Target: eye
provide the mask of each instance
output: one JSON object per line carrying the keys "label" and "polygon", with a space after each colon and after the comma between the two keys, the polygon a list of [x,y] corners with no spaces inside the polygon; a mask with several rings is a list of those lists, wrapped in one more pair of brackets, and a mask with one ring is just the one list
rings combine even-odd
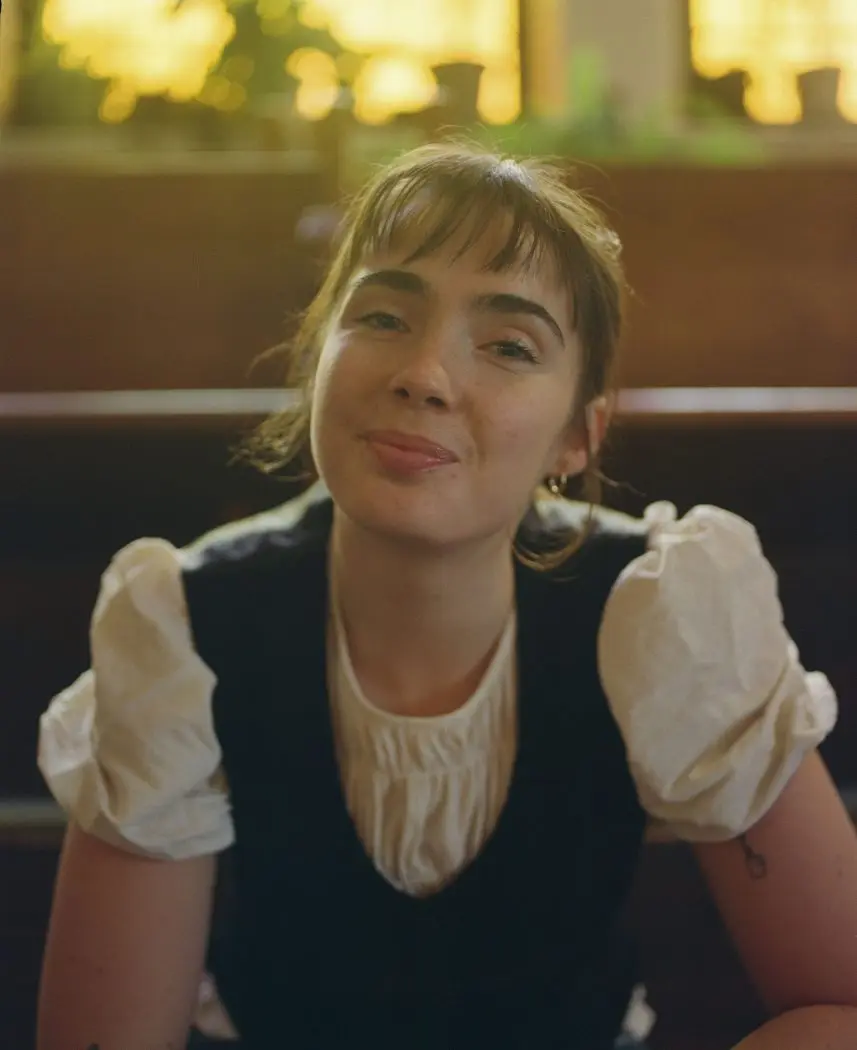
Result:
{"label": "eye", "polygon": [[402,319],[389,313],[382,311],[373,311],[358,318],[358,323],[369,328],[381,331],[398,331],[402,332],[407,331],[407,327]]}
{"label": "eye", "polygon": [[492,344],[500,357],[510,359],[527,361],[532,363],[536,363],[538,359],[536,354],[528,344],[521,340],[501,340]]}

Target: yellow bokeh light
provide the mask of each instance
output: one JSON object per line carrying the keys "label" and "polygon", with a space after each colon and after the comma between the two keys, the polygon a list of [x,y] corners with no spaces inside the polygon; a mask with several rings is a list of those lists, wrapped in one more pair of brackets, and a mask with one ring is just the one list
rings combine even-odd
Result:
{"label": "yellow bokeh light", "polygon": [[431,103],[437,93],[437,84],[429,69],[417,60],[401,56],[373,58],[367,61],[356,78],[354,88],[356,118],[368,124],[380,124],[386,122],[396,111],[401,113],[419,111]]}
{"label": "yellow bokeh light", "polygon": [[308,120],[320,120],[327,116],[333,108],[339,96],[340,89],[338,84],[322,83],[317,84],[304,80],[298,87],[295,98],[295,107],[300,116]]}
{"label": "yellow bokeh light", "polygon": [[423,0],[418,9],[400,0],[308,0],[302,10],[302,22],[325,26],[348,49],[366,55],[369,59],[355,80],[355,107],[358,118],[369,123],[381,123],[398,112],[407,112],[426,104],[434,95],[435,85],[431,70],[434,65],[452,62],[475,62],[485,67],[485,82],[480,88],[478,106],[481,118],[493,122],[509,122],[519,115],[521,109],[518,10],[518,0]]}
{"label": "yellow bokeh light", "polygon": [[[402,0],[310,0],[300,9],[303,24],[326,29],[359,59],[350,65],[355,75],[355,107],[359,118],[377,124],[397,113],[415,110],[431,101],[436,90],[430,68],[441,63],[472,62],[485,67],[478,100],[479,114],[492,123],[512,121],[520,112],[520,74],[518,28],[518,0],[423,0],[418,14]],[[227,0],[185,0],[180,6],[173,0],[45,0],[42,19],[46,38],[62,47],[60,62],[68,68],[85,67],[90,74],[112,83],[103,107],[104,120],[118,121],[127,107],[120,99],[163,94],[175,99],[209,98],[205,85],[236,28]],[[298,112],[315,119],[329,111],[338,96],[340,73],[317,64],[298,73]],[[292,25],[288,0],[255,0],[263,30],[273,36],[288,32]],[[227,106],[246,96],[242,84],[253,72],[230,67],[226,76],[234,86]],[[115,98],[111,93],[119,83],[123,86]]]}
{"label": "yellow bokeh light", "polygon": [[285,64],[286,71],[299,80],[295,103],[298,114],[306,119],[317,120],[327,116],[335,104],[339,95],[340,87],[339,75],[336,62],[329,54],[313,48],[303,48],[297,50],[290,55]]}
{"label": "yellow bokeh light", "polygon": [[240,108],[246,100],[246,90],[244,86],[228,79],[226,76],[215,75],[208,78],[198,95],[199,99],[213,108],[226,112],[231,112]]}
{"label": "yellow bokeh light", "polygon": [[117,123],[129,117],[139,96],[167,94],[176,98],[192,98],[200,91],[210,71],[218,62],[225,46],[235,33],[235,23],[223,0],[187,0],[179,7],[170,0],[67,0],[45,0],[42,21],[44,37],[62,48],[60,62],[67,66],[83,66],[92,75],[112,82],[101,108],[102,120]]}
{"label": "yellow bokeh light", "polygon": [[837,105],[842,117],[857,123],[857,0],[691,0],[692,60],[695,68],[703,77],[716,78],[736,70],[746,71],[749,77],[744,101],[748,112],[758,122],[787,124],[799,121],[802,115],[797,76],[815,69],[837,68],[841,71]]}
{"label": "yellow bokeh light", "polygon": [[324,30],[328,29],[327,13],[316,5],[304,4],[300,9],[298,17],[301,24],[309,28]]}
{"label": "yellow bokeh light", "polygon": [[324,79],[338,82],[338,72],[336,62],[332,56],[315,48],[300,48],[290,54],[285,64],[286,71],[299,79]]}
{"label": "yellow bokeh light", "polygon": [[107,123],[120,123],[127,119],[135,109],[137,98],[136,92],[128,90],[124,85],[114,85],[105,95],[101,102],[99,113],[100,119]]}
{"label": "yellow bokeh light", "polygon": [[520,111],[520,93],[516,79],[509,78],[506,68],[495,66],[484,69],[480,83],[478,101],[478,110],[486,122],[493,124],[506,124],[516,119]]}

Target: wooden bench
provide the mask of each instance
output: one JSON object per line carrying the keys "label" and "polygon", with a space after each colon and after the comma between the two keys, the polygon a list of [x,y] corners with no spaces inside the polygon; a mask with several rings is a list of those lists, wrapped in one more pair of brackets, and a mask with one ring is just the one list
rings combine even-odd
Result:
{"label": "wooden bench", "polygon": [[[288,499],[293,487],[228,464],[230,446],[264,409],[283,403],[280,391],[239,391],[0,395],[0,594],[0,795],[37,795],[40,781],[33,765],[36,716],[48,699],[87,666],[87,627],[100,576],[113,552],[137,536],[158,535],[182,545],[217,524]],[[826,670],[844,699],[840,727],[830,742],[827,756],[839,781],[857,783],[857,654],[853,646],[854,596],[857,591],[857,507],[847,487],[857,461],[857,390],[769,391],[627,391],[607,460],[607,472],[622,484],[609,494],[610,502],[635,514],[654,499],[671,499],[682,512],[698,502],[720,504],[754,521],[778,573],[788,622],[808,665]]]}

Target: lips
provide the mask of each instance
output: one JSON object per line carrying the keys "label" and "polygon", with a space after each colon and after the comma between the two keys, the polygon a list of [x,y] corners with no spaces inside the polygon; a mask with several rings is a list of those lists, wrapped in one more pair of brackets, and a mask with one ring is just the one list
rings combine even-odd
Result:
{"label": "lips", "polygon": [[403,451],[422,455],[440,462],[450,463],[458,461],[458,456],[448,448],[430,440],[419,436],[396,431],[372,431],[365,436],[371,443],[386,445]]}
{"label": "lips", "polygon": [[385,472],[397,475],[416,475],[438,469],[458,461],[458,456],[451,450],[442,445],[421,436],[395,431],[383,431],[377,430],[364,435],[378,462]]}

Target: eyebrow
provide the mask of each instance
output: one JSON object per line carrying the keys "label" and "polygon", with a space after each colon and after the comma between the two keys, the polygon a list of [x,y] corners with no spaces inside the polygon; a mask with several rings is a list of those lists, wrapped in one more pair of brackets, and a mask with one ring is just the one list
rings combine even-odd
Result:
{"label": "eyebrow", "polygon": [[485,311],[502,314],[522,314],[536,317],[544,322],[552,331],[562,344],[566,340],[559,324],[547,309],[539,303],[524,297],[511,293],[492,293],[477,297],[476,304],[477,308]]}
{"label": "eyebrow", "polygon": [[[513,293],[490,293],[476,297],[474,304],[479,311],[508,315],[521,314],[536,317],[546,324],[563,344],[565,339],[561,326],[546,308],[538,302]],[[382,287],[427,298],[431,291],[430,285],[420,276],[410,271],[398,269],[384,269],[367,273],[358,278],[352,286],[352,294],[366,287]]]}
{"label": "eyebrow", "polygon": [[361,275],[354,283],[352,287],[352,293],[359,291],[366,287],[384,287],[396,291],[400,291],[427,297],[430,291],[430,285],[422,278],[413,272],[397,269],[383,269]]}

